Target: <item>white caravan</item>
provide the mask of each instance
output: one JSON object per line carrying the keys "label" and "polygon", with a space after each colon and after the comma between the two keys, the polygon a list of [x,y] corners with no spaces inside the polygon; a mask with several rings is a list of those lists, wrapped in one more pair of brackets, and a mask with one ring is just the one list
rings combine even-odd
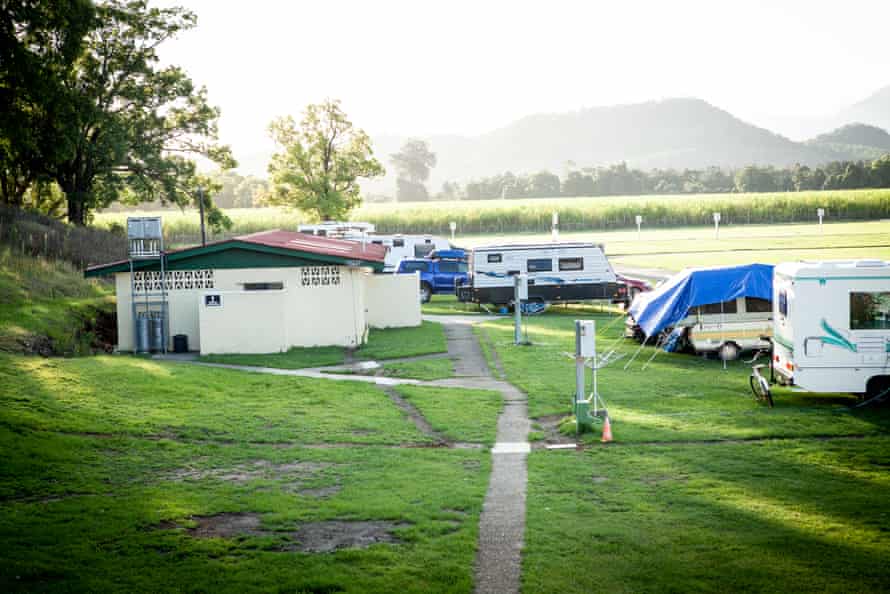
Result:
{"label": "white caravan", "polygon": [[343,222],[328,221],[318,224],[298,225],[298,231],[302,233],[339,238],[355,241],[365,241],[375,244],[382,245],[387,248],[383,271],[388,273],[396,271],[400,261],[406,258],[425,258],[434,250],[446,250],[452,247],[448,240],[439,236],[425,235],[376,234],[374,224],[357,222]]}
{"label": "white caravan", "polygon": [[772,305],[770,301],[753,297],[740,297],[723,303],[708,304],[691,308],[687,317],[677,323],[676,327],[687,327],[686,337],[693,349],[698,353],[715,352],[724,360],[735,360],[742,351],[769,349],[770,343],[766,338],[772,334]]}
{"label": "white caravan", "polygon": [[775,267],[773,287],[774,321],[774,356],[772,364],[779,382],[815,392],[843,392],[877,394],[890,387],[890,262],[874,260],[783,263]]}
{"label": "white caravan", "polygon": [[521,273],[528,274],[528,297],[531,302],[566,302],[588,300],[601,300],[624,299],[627,287],[618,281],[614,272],[604,253],[602,245],[590,243],[551,243],[547,244],[511,245],[499,245],[473,248],[469,256],[469,276],[467,282],[456,289],[459,301],[503,305],[512,303],[514,296],[514,276]]}

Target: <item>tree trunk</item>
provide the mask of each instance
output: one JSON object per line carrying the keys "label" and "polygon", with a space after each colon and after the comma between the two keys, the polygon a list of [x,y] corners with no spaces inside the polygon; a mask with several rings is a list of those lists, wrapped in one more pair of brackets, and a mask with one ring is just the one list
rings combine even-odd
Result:
{"label": "tree trunk", "polygon": [[89,194],[89,192],[73,188],[62,186],[63,191],[65,194],[67,202],[67,214],[68,222],[74,225],[81,226],[86,226],[87,209],[86,205]]}

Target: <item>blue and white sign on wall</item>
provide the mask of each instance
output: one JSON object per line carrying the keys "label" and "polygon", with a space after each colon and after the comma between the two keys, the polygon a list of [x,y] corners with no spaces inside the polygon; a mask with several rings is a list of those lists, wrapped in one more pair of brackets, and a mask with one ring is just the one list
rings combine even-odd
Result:
{"label": "blue and white sign on wall", "polygon": [[221,295],[217,294],[209,294],[204,296],[204,302],[206,307],[222,307],[221,299]]}

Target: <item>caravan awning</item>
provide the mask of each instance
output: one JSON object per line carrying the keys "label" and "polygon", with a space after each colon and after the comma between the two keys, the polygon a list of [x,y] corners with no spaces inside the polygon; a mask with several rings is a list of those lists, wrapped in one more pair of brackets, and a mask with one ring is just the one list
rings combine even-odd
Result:
{"label": "caravan awning", "polygon": [[773,265],[751,264],[742,266],[687,269],[672,277],[652,291],[639,294],[628,312],[648,337],[658,333],[685,318],[690,307],[728,301],[740,297],[750,297],[772,300]]}

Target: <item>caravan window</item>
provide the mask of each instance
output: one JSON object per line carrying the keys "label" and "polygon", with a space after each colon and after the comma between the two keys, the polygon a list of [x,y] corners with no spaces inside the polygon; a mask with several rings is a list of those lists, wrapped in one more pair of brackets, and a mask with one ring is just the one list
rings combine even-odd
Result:
{"label": "caravan window", "polygon": [[552,259],[531,259],[527,261],[527,272],[547,272],[552,271]]}
{"label": "caravan window", "polygon": [[490,263],[501,263],[502,261],[502,255],[498,253],[499,254],[487,254],[487,262]]}
{"label": "caravan window", "polygon": [[735,299],[721,303],[720,302],[703,305],[699,307],[699,314],[733,314],[737,313],[737,304]]}
{"label": "caravan window", "polygon": [[778,299],[778,310],[781,315],[787,317],[788,313],[788,305],[787,294],[784,290],[779,292]]}
{"label": "caravan window", "polygon": [[393,247],[404,247],[404,239],[402,238],[394,238],[392,243]]}
{"label": "caravan window", "polygon": [[772,302],[768,300],[750,297],[745,297],[746,313],[768,313],[772,312]]}
{"label": "caravan window", "polygon": [[415,257],[420,258],[426,257],[428,255],[433,251],[435,246],[431,244],[416,244],[414,247],[414,253]]}
{"label": "caravan window", "polygon": [[890,329],[890,292],[851,292],[850,297],[850,330],[883,330]]}
{"label": "caravan window", "polygon": [[584,269],[583,258],[579,257],[575,258],[559,258],[559,271],[579,271]]}

